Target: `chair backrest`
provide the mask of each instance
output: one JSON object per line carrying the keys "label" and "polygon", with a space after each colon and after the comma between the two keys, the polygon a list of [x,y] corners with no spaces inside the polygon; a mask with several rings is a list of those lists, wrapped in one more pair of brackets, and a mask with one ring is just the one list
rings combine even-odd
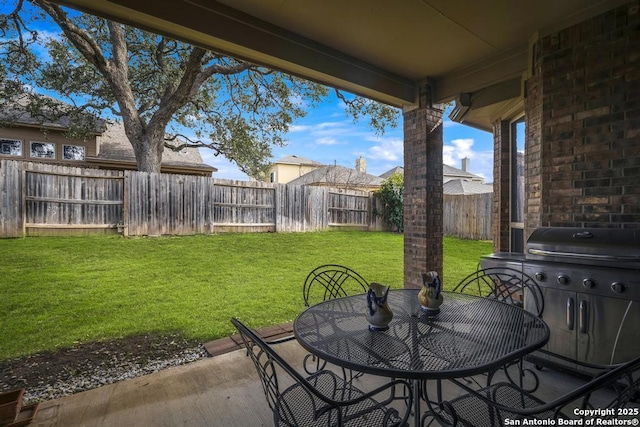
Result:
{"label": "chair backrest", "polygon": [[[405,425],[410,413],[412,394],[409,383],[399,380],[392,381],[365,394],[352,387],[330,371],[320,371],[313,374],[307,379],[298,372],[264,341],[237,319],[233,318],[231,321],[238,331],[259,375],[268,404],[273,413],[275,425],[282,426],[321,425],[342,426],[350,420],[357,425],[365,425],[367,418],[383,417],[389,426]],[[406,400],[408,407],[401,419],[398,411],[386,408],[386,405],[396,400]],[[383,402],[373,400],[374,395],[389,392],[389,397]],[[279,373],[290,377],[285,379],[284,384],[279,383]],[[400,393],[395,395],[396,388]],[[353,419],[358,417],[360,421]]]}
{"label": "chair backrest", "polygon": [[524,308],[540,317],[543,313],[544,309],[544,300],[542,291],[535,280],[522,271],[506,267],[491,267],[493,268],[480,269],[464,278],[452,291],[456,292],[472,294],[495,299]]}
{"label": "chair backrest", "polygon": [[305,306],[309,307],[310,305],[327,300],[366,292],[369,285],[367,281],[359,274],[350,268],[341,265],[331,264],[320,266],[311,271],[306,278],[303,288],[303,295]]}
{"label": "chair backrest", "polygon": [[277,406],[280,399],[281,392],[276,366],[280,365],[285,371],[294,371],[293,378],[297,377],[297,373],[291,368],[289,364],[278,355],[259,337],[252,331],[237,319],[233,318],[231,322],[237,328],[242,339],[248,354],[252,360],[258,373],[268,404],[272,411],[276,411]]}

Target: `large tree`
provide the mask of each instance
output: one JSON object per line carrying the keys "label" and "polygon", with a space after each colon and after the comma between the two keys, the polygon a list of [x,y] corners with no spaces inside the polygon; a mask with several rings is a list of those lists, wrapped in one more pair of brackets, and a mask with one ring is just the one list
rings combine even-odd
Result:
{"label": "large tree", "polygon": [[[62,111],[72,117],[72,129],[78,133],[87,125],[79,120],[88,113],[104,117],[114,117],[121,121],[135,154],[139,171],[159,172],[163,147],[179,150],[186,146],[211,148],[216,153],[236,162],[240,169],[251,176],[258,176],[271,156],[271,147],[284,145],[284,138],[290,124],[323,99],[330,90],[324,86],[164,37],[107,20],[65,9],[41,0],[3,0],[5,14],[0,17],[0,75],[2,79],[0,99],[9,99],[17,92],[34,87],[54,92],[58,98],[72,104],[74,109]],[[336,91],[353,117],[368,116],[372,127],[380,133],[388,125],[395,125],[398,113],[396,109],[365,99],[346,95]],[[32,114],[48,117],[52,111],[60,112],[58,104],[48,102],[46,97],[32,97]],[[45,21],[51,29],[47,38],[34,27],[43,28]],[[41,40],[46,40],[46,55],[35,51]]]}

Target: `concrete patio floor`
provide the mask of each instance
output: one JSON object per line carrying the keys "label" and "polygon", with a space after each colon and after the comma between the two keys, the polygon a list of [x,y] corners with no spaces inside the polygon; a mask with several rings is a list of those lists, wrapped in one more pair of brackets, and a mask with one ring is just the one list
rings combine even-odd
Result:
{"label": "concrete patio floor", "polygon": [[[105,386],[66,397],[41,403],[39,411],[31,425],[35,427],[110,426],[223,426],[256,427],[273,425],[272,417],[255,370],[245,351],[240,349],[178,367],[174,367],[145,376]],[[539,373],[541,381],[540,395],[556,395],[564,390],[568,390],[581,384],[582,380],[554,371],[546,369]],[[302,358],[306,353],[295,341],[278,344],[278,351],[297,368],[301,366]],[[358,387],[369,390],[382,380],[369,375],[356,379]],[[444,393],[452,393],[451,389],[447,388]]]}

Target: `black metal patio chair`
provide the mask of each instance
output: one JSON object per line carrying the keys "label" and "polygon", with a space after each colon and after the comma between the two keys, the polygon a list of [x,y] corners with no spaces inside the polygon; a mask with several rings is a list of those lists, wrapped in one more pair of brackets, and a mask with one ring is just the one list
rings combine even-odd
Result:
{"label": "black metal patio chair", "polygon": [[305,306],[309,307],[310,305],[330,299],[342,297],[366,292],[370,284],[362,276],[352,269],[345,266],[334,264],[326,264],[318,267],[311,271],[306,278],[303,287],[303,295]]}
{"label": "black metal patio chair", "polygon": [[[479,269],[462,279],[452,292],[456,292],[477,295],[487,298],[494,299],[523,308],[541,318],[544,311],[544,299],[542,291],[534,279],[521,271],[506,267],[491,267],[493,268]],[[526,379],[530,384],[527,391],[534,392],[540,383],[535,371],[524,367],[523,358],[506,366],[503,369],[509,381],[516,382],[509,368],[516,368],[518,377],[517,381],[518,387],[523,387]],[[487,385],[491,380],[494,372],[488,373]]]}
{"label": "black metal patio chair", "polygon": [[493,268],[480,269],[470,274],[460,281],[458,285],[453,289],[453,292],[468,293],[498,300],[524,308],[540,317],[542,316],[544,309],[544,301],[542,291],[533,278],[519,270],[514,269],[507,267],[491,267]]}
{"label": "black metal patio chair", "polygon": [[[409,417],[412,399],[412,391],[409,383],[402,380],[395,380],[366,393],[356,388],[331,371],[321,370],[307,377],[302,376],[271,347],[237,319],[230,320],[238,330],[246,348],[258,372],[268,404],[273,413],[274,425],[278,427],[285,426],[405,426]],[[401,412],[391,406],[396,400]],[[283,384],[290,384],[292,379],[294,384],[284,388]],[[286,380],[281,376],[289,376]]]}
{"label": "black metal patio chair", "polygon": [[[348,296],[363,293],[367,291],[369,284],[361,275],[354,270],[348,267],[336,264],[326,264],[315,268],[307,275],[303,287],[303,298],[306,307],[326,300]],[[326,361],[323,360],[312,354],[308,354],[303,361],[303,366],[306,372],[310,374],[326,367]],[[350,382],[355,378],[361,377],[362,373],[355,373],[349,370],[343,369],[343,373],[344,379]]]}
{"label": "black metal patio chair", "polygon": [[430,417],[445,426],[488,427],[511,425],[524,425],[522,420],[527,420],[528,425],[534,425],[535,420],[544,420],[548,423],[535,425],[560,425],[559,419],[583,420],[572,423],[567,422],[563,425],[589,425],[586,420],[602,419],[601,425],[626,425],[624,424],[607,424],[605,420],[617,420],[626,419],[630,421],[638,418],[638,405],[628,408],[630,402],[637,398],[640,387],[640,357],[604,373],[579,387],[551,401],[547,402],[509,382],[500,382],[478,390],[473,389],[463,382],[456,380],[451,380],[462,388],[466,393],[448,402],[443,402],[439,405],[432,405],[430,410],[423,419],[423,424]]}

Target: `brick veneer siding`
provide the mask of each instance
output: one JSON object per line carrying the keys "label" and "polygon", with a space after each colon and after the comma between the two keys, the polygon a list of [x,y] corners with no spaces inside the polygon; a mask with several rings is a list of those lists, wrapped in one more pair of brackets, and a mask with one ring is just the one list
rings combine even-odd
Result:
{"label": "brick veneer siding", "polygon": [[[525,156],[525,225],[524,236],[526,240],[534,230],[542,225],[541,220],[542,191],[541,190],[541,175],[542,171],[541,167],[542,155],[541,151],[542,141],[542,80],[539,69],[532,78],[527,80],[526,85],[525,112],[526,110],[525,122],[525,139],[526,143]],[[540,66],[536,61],[534,67]]]}
{"label": "brick veneer siding", "polygon": [[640,16],[638,4],[634,2],[540,39],[534,47],[532,76],[527,82],[527,97],[525,105],[527,115],[526,168],[526,237],[538,226],[640,228]]}
{"label": "brick veneer siding", "polygon": [[499,120],[493,123],[494,149],[494,168],[493,172],[494,180],[493,186],[492,217],[492,231],[494,251],[509,251],[510,243],[509,239],[510,223],[510,194],[510,126],[508,121]]}
{"label": "brick veneer siding", "polygon": [[443,142],[442,119],[443,109],[430,105],[429,87],[425,87],[421,89],[420,107],[404,112],[404,183],[405,187],[404,198],[404,284],[406,288],[418,288],[422,286],[421,273],[432,270],[437,271],[442,278],[443,254],[442,240],[443,236]]}

